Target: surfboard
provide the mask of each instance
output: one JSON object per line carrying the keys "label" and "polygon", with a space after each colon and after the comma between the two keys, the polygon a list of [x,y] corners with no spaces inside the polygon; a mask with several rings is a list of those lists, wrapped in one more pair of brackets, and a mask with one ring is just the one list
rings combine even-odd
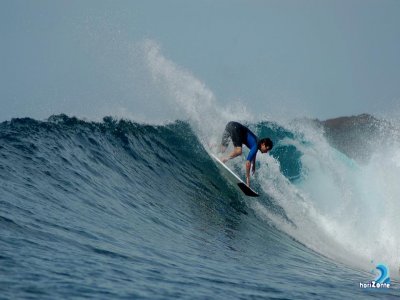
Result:
{"label": "surfboard", "polygon": [[248,186],[246,184],[241,178],[226,166],[218,157],[213,154],[210,154],[216,163],[217,166],[220,171],[220,173],[224,176],[232,183],[236,186],[247,196],[253,197],[257,197],[260,195]]}

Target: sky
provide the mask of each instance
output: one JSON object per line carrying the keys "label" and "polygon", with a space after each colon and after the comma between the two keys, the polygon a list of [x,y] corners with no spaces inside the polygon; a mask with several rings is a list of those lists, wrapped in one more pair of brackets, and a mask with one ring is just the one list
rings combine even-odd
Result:
{"label": "sky", "polygon": [[[240,106],[253,116],[309,117],[322,119],[366,113],[399,117],[400,111],[400,0],[276,0],[207,0],[189,1],[185,0],[79,1],[40,0],[36,1],[0,0],[0,122],[16,117],[30,117],[41,119],[60,113],[94,119],[109,115],[131,118],[140,121],[148,121],[186,117],[178,114],[173,97],[194,97],[199,101],[210,101],[218,107]],[[148,52],[156,53],[150,62]]]}

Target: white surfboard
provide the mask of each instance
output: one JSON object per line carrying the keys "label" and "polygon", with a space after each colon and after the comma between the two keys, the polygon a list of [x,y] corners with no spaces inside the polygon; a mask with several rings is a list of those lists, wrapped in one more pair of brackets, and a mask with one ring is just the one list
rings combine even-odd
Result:
{"label": "white surfboard", "polygon": [[247,186],[245,182],[241,180],[239,176],[237,175],[224,164],[218,157],[213,154],[210,154],[211,156],[215,161],[222,175],[226,177],[229,181],[239,188],[246,196],[254,197],[258,197],[260,195],[252,189],[248,186]]}

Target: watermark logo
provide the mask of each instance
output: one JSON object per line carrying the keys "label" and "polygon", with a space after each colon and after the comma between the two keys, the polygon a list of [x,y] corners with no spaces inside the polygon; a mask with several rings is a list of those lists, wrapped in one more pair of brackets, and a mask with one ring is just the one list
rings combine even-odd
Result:
{"label": "watermark logo", "polygon": [[367,289],[381,289],[390,288],[391,281],[390,280],[389,272],[388,268],[384,265],[383,264],[379,264],[375,267],[380,273],[375,279],[375,280],[365,283],[360,283],[360,288]]}

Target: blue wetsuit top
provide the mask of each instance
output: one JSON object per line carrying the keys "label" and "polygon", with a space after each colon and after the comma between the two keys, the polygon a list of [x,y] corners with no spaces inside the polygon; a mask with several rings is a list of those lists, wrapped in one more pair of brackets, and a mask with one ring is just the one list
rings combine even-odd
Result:
{"label": "blue wetsuit top", "polygon": [[249,129],[247,133],[245,145],[250,149],[250,151],[247,157],[247,160],[251,162],[255,159],[258,149],[257,139],[255,135],[254,135]]}

